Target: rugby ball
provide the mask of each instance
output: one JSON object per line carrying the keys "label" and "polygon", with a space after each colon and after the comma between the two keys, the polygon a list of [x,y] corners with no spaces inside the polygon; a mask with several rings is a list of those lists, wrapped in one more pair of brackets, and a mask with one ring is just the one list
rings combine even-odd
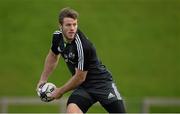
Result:
{"label": "rugby ball", "polygon": [[45,83],[41,85],[40,86],[37,93],[39,97],[40,97],[42,101],[47,102],[49,102],[55,99],[51,97],[52,92],[56,89],[56,88],[55,84],[48,82],[46,83]]}

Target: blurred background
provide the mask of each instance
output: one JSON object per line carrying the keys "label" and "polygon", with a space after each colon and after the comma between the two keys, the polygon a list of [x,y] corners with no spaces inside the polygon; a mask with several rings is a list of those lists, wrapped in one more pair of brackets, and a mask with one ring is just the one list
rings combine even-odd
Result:
{"label": "blurred background", "polygon": [[[95,45],[99,57],[112,73],[118,88],[125,101],[127,112],[142,112],[143,103],[146,98],[162,98],[165,100],[180,98],[180,15],[180,0],[0,0],[0,98],[29,97],[38,97],[35,90],[44,64],[44,60],[50,48],[52,36],[53,32],[58,29],[58,16],[60,9],[68,6],[78,11],[80,15],[79,22],[79,27]],[[24,105],[25,106],[13,104],[8,106],[8,112],[58,112],[58,106]],[[60,60],[60,64],[48,80],[59,86],[63,85],[70,77],[70,74],[63,60]],[[152,112],[180,112],[180,105],[170,105],[151,105],[149,111]],[[106,112],[102,107],[94,106],[87,112]],[[68,97],[70,92],[64,95],[64,98]]]}

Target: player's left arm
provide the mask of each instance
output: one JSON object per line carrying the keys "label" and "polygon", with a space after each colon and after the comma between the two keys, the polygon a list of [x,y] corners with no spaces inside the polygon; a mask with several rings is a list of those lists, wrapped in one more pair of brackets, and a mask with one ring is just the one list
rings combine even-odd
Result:
{"label": "player's left arm", "polygon": [[67,81],[62,87],[58,88],[53,92],[52,97],[56,99],[61,98],[63,94],[69,91],[74,89],[84,82],[86,78],[87,72],[89,71],[83,71],[76,68],[76,72],[75,72],[74,76],[71,77],[70,80]]}

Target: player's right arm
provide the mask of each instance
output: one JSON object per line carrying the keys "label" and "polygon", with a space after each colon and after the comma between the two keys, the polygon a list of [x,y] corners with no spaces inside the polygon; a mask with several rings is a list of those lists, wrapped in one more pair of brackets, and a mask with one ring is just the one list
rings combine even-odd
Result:
{"label": "player's right arm", "polygon": [[48,78],[53,71],[56,67],[58,63],[60,55],[59,53],[58,55],[53,52],[51,51],[53,50],[50,50],[45,60],[44,67],[43,71],[42,71],[40,79],[37,85],[37,89],[38,89],[40,85],[47,82]]}
{"label": "player's right arm", "polygon": [[62,35],[60,31],[56,31],[53,33],[52,42],[51,48],[50,50],[46,57],[44,65],[44,68],[41,74],[40,80],[39,81],[37,85],[37,89],[38,89],[40,85],[47,82],[48,78],[53,71],[56,67],[58,63],[60,55],[61,55],[58,49],[59,49],[60,40],[62,39]]}

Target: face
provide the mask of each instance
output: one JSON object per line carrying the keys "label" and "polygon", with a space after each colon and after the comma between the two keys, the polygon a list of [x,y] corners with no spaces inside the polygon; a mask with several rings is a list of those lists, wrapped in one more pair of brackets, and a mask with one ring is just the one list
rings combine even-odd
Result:
{"label": "face", "polygon": [[77,23],[77,19],[76,19],[65,17],[63,20],[63,24],[61,26],[63,34],[68,41],[70,41],[74,40],[74,36],[75,36],[77,29],[77,25],[78,27]]}

